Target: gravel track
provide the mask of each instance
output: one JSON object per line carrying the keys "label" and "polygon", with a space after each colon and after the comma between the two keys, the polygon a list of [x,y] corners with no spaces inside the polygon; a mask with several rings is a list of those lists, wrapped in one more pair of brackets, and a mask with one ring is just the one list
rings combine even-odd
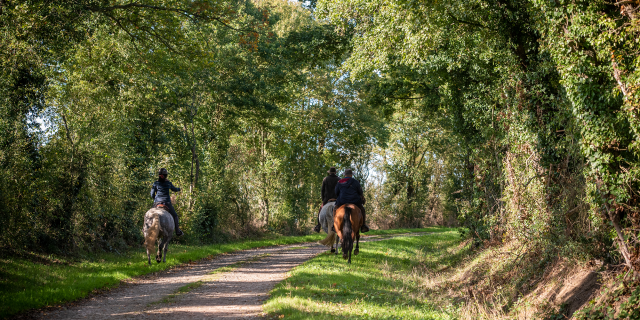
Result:
{"label": "gravel track", "polygon": [[[276,284],[285,279],[288,271],[319,254],[327,251],[327,247],[314,243],[300,244],[252,249],[226,254],[195,264],[188,264],[150,276],[136,279],[106,293],[82,301],[74,305],[41,315],[41,319],[203,319],[207,318],[222,319],[259,319],[263,316],[262,303]],[[419,236],[427,233],[413,233],[400,235],[363,237],[360,242],[378,241],[400,236]],[[190,284],[195,284],[187,293],[177,294],[179,289]],[[230,266],[236,268],[212,274],[217,269]],[[340,257],[340,263],[344,263]]]}

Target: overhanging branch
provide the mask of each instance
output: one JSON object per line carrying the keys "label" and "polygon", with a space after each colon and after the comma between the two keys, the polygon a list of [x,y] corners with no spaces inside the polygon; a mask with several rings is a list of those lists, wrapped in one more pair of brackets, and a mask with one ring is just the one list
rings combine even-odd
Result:
{"label": "overhanging branch", "polygon": [[131,3],[123,5],[118,5],[107,7],[87,7],[87,10],[94,12],[98,12],[103,13],[133,8],[148,9],[152,10],[172,12],[180,14],[185,16],[193,20],[198,19],[213,21],[216,21],[224,26],[224,27],[240,32],[250,31],[250,29],[239,29],[234,27],[223,21],[223,19],[219,17],[212,16],[199,14],[183,9],[141,4],[133,2],[135,3]]}

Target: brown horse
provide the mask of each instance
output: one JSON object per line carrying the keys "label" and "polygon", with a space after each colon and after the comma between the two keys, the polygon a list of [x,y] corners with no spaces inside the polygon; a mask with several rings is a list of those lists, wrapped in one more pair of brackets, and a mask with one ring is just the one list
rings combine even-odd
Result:
{"label": "brown horse", "polygon": [[351,262],[351,255],[353,248],[353,242],[356,241],[356,247],[353,253],[354,255],[358,255],[359,249],[360,229],[363,223],[362,215],[359,208],[352,204],[345,204],[338,208],[334,216],[334,226],[339,238],[336,239],[336,248],[339,240],[342,239],[342,253],[343,259],[348,260],[349,265]]}

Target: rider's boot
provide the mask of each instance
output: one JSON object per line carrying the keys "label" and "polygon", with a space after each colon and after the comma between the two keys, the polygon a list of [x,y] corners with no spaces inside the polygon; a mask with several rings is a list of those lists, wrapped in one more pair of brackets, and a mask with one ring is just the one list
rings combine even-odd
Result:
{"label": "rider's boot", "polygon": [[363,206],[361,204],[360,206],[363,219],[363,223],[360,229],[361,232],[365,233],[371,230],[369,228],[366,224],[366,214]]}
{"label": "rider's boot", "polygon": [[169,204],[166,204],[167,210],[171,215],[174,221],[175,227],[175,232],[176,236],[182,236],[184,233],[180,230],[179,225],[179,218],[172,204],[171,203],[167,203]]}
{"label": "rider's boot", "polygon": [[175,232],[176,236],[182,236],[184,234],[182,230],[180,229],[178,224],[176,222],[175,228]]}

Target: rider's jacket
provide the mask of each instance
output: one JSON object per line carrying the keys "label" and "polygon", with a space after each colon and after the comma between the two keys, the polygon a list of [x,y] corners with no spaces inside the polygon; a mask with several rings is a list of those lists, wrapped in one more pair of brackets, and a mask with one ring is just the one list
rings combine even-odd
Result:
{"label": "rider's jacket", "polygon": [[362,198],[363,192],[359,181],[351,177],[346,177],[338,181],[338,182],[335,188],[335,192],[337,197],[336,207],[338,204],[345,204],[350,203],[355,204],[359,204],[362,202]]}
{"label": "rider's jacket", "polygon": [[328,200],[332,199],[336,199],[337,197],[335,193],[335,188],[337,184],[340,179],[337,175],[333,174],[330,174],[330,175],[324,178],[322,184],[321,191],[321,195],[323,204],[326,204]]}
{"label": "rider's jacket", "polygon": [[180,191],[180,188],[175,187],[168,179],[163,181],[157,180],[153,185],[151,189],[151,197],[155,203],[160,202],[167,203],[171,203],[170,194],[170,190],[175,191],[175,192]]}

